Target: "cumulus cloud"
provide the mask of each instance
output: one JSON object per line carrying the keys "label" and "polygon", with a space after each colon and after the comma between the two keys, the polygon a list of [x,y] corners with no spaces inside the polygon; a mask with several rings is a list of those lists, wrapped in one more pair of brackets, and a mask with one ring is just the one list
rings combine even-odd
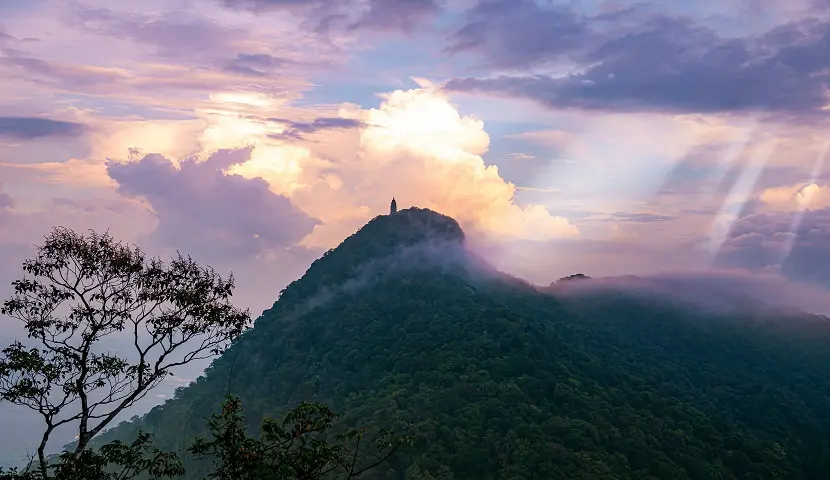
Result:
{"label": "cumulus cloud", "polygon": [[[314,233],[325,239],[326,215],[333,219],[351,216],[346,214],[325,212],[326,206],[332,211],[348,209],[355,213],[351,217],[383,212],[392,196],[396,197],[402,208],[411,205],[433,209],[457,219],[465,229],[502,238],[524,238],[543,239],[578,236],[578,230],[567,219],[552,214],[542,205],[518,205],[514,198],[516,187],[502,178],[496,166],[486,164],[481,156],[489,148],[489,138],[481,121],[468,116],[462,116],[442,94],[427,85],[417,89],[396,91],[386,95],[378,108],[354,113],[366,126],[358,130],[357,154],[352,161],[335,161],[317,173],[329,176],[309,184],[309,188],[299,190],[291,196],[302,208],[309,208],[325,222]],[[372,209],[364,213],[366,206]]]}
{"label": "cumulus cloud", "polygon": [[86,132],[86,128],[83,124],[38,117],[4,117],[0,116],[0,138],[5,138],[15,140],[31,140],[40,139],[46,137],[68,137],[81,135]]}
{"label": "cumulus cloud", "polygon": [[[375,215],[385,213],[392,197],[397,197],[401,209],[411,205],[433,209],[456,218],[467,230],[502,238],[528,238],[545,239],[577,236],[579,232],[567,219],[549,211],[541,205],[519,204],[515,198],[516,187],[501,176],[496,166],[486,164],[482,156],[489,149],[489,137],[481,120],[460,114],[444,95],[425,83],[421,88],[397,91],[384,95],[380,107],[367,110],[346,103],[336,112],[328,112],[310,120],[301,120],[308,112],[292,116],[285,105],[262,105],[242,113],[208,114],[204,118],[208,125],[200,136],[200,144],[207,150],[253,145],[249,160],[231,167],[229,172],[249,178],[261,177],[267,181],[272,192],[288,197],[300,209],[321,222],[301,244],[328,248],[335,245]],[[269,116],[270,108],[281,115]]]}
{"label": "cumulus cloud", "polygon": [[[445,86],[452,91],[478,92],[529,98],[549,107],[612,111],[723,112],[773,111],[782,113],[820,114],[828,103],[826,93],[829,84],[830,48],[826,40],[830,30],[830,22],[798,19],[762,34],[724,35],[692,18],[662,12],[656,13],[636,7],[590,16],[563,5],[543,6],[536,1],[486,0],[469,12],[465,24],[457,31],[451,51],[472,52],[490,60],[490,67],[507,68],[518,72],[509,75],[457,78],[449,81]],[[555,63],[559,72],[539,71],[540,66]]]}
{"label": "cumulus cloud", "polygon": [[778,272],[792,279],[830,285],[830,209],[826,209],[790,212],[766,212],[749,214],[739,219],[734,223],[721,247],[715,260],[716,266],[735,267],[758,271]]}
{"label": "cumulus cloud", "polygon": [[271,192],[266,182],[260,178],[246,178],[225,172],[231,167],[250,159],[250,149],[220,150],[202,161],[192,158],[181,161],[178,166],[160,155],[150,154],[137,161],[124,163],[109,162],[107,166],[108,175],[118,184],[118,190],[126,196],[144,198],[155,215],[158,223],[154,235],[160,242],[198,253],[210,253],[221,252],[222,257],[267,255],[270,250],[277,250],[294,244],[306,235],[318,222],[296,208],[289,199]]}
{"label": "cumulus cloud", "polygon": [[760,201],[776,210],[793,211],[814,210],[818,210],[830,207],[830,186],[813,183],[806,184],[800,183],[794,185],[773,187],[763,190],[759,196]]}

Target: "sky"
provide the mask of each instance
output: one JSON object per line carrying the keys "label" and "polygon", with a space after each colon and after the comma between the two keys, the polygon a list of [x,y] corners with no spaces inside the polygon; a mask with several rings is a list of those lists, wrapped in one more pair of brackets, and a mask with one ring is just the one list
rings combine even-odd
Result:
{"label": "sky", "polygon": [[[502,269],[541,285],[577,272],[598,276],[703,269],[738,269],[819,286],[830,284],[830,170],[827,164],[830,72],[830,7],[828,0],[700,0],[696,2],[611,0],[1,0],[0,13],[0,291],[4,298],[23,261],[53,226],[105,231],[163,257],[178,250],[237,278],[236,302],[258,314],[316,258],[375,216],[386,213],[393,195],[400,208],[423,206],[457,218],[467,234],[469,245]],[[0,318],[0,341],[19,335],[19,327]]]}

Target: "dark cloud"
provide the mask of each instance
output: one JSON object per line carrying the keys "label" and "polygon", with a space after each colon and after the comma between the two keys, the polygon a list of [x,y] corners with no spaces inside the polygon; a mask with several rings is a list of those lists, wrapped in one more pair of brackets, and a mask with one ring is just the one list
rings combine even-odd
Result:
{"label": "dark cloud", "polygon": [[368,0],[368,10],[355,19],[353,13],[361,4],[355,0],[217,0],[227,7],[258,11],[290,10],[303,13],[316,31],[326,32],[336,28],[357,29],[366,29],[386,31],[409,31],[417,24],[441,11],[439,0]]}
{"label": "dark cloud", "polygon": [[37,117],[4,117],[0,116],[0,138],[4,137],[16,140],[32,140],[47,137],[64,137],[81,135],[86,132],[86,128],[83,124]]}
{"label": "dark cloud", "polygon": [[543,64],[559,60],[585,48],[595,35],[584,17],[577,12],[564,6],[554,6],[544,7],[534,0],[483,0],[467,12],[465,24],[451,35],[447,51],[452,53],[469,52],[481,53],[484,58],[483,65],[490,67],[519,68]]}
{"label": "dark cloud", "polygon": [[409,32],[424,20],[438,14],[442,9],[436,0],[371,0],[369,10],[350,28],[367,28],[386,31],[400,31]]}
{"label": "dark cloud", "polygon": [[728,267],[738,267],[753,270],[779,271],[788,278],[830,286],[830,209],[803,212],[800,222],[794,217],[798,214],[786,212],[764,213],[751,213],[740,218],[732,227],[716,258],[716,265]]}
{"label": "dark cloud", "polygon": [[250,157],[250,149],[220,150],[204,161],[190,159],[182,161],[179,168],[160,155],[151,154],[136,162],[124,163],[110,162],[107,166],[109,176],[117,182],[119,191],[128,196],[145,198],[159,221],[155,234],[160,242],[183,250],[213,257],[251,256],[293,245],[309,233],[319,222],[296,208],[288,198],[271,192],[266,181],[260,178],[249,179],[223,172],[230,167],[245,161]]}
{"label": "dark cloud", "polygon": [[269,118],[268,121],[278,123],[285,126],[286,130],[279,134],[273,134],[268,136],[277,139],[293,139],[302,140],[305,135],[311,134],[325,130],[344,129],[357,128],[365,125],[361,120],[335,117],[319,117],[310,122],[299,122],[276,118]]}
{"label": "dark cloud", "polygon": [[[627,111],[710,112],[763,111],[785,113],[820,113],[827,100],[827,89],[830,84],[830,23],[813,20],[804,20],[778,27],[762,35],[749,38],[724,36],[687,18],[675,18],[634,9],[614,13],[615,24],[608,15],[588,17],[562,7],[542,7],[532,0],[513,2],[485,0],[470,12],[466,22],[455,34],[451,48],[454,52],[472,52],[489,59],[492,66],[528,70],[550,62],[576,65],[574,73],[556,76],[519,73],[491,78],[458,78],[447,82],[448,90],[488,93],[530,98],[552,108]],[[642,20],[631,23],[630,17]]]}

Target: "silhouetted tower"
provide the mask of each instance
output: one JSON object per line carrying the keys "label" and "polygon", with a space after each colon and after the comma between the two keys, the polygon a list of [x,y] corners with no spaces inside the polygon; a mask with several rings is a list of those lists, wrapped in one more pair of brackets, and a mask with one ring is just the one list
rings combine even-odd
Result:
{"label": "silhouetted tower", "polygon": [[395,214],[397,211],[397,206],[395,198],[393,196],[393,198],[390,205],[390,215]]}

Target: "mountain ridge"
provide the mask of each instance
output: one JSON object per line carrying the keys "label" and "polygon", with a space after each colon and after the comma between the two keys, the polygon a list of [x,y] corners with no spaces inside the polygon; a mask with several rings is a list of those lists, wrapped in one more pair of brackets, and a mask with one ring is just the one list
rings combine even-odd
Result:
{"label": "mountain ridge", "polygon": [[[278,415],[303,400],[320,400],[343,414],[343,424],[388,427],[418,439],[413,450],[401,454],[370,478],[451,479],[455,478],[682,479],[794,478],[819,480],[830,465],[830,421],[821,413],[830,409],[830,382],[823,373],[829,359],[827,322],[809,326],[808,335],[785,335],[789,330],[754,324],[752,313],[718,314],[659,299],[619,294],[576,297],[539,288],[499,272],[465,250],[463,232],[454,220],[424,209],[409,209],[376,218],[312,265],[303,277],[289,285],[272,307],[198,379],[136,422],[124,422],[100,439],[130,438],[140,427],[152,431],[163,448],[183,449],[229,390],[242,398],[252,428],[265,415]],[[199,462],[185,459],[192,475],[200,474]],[[322,299],[314,308],[301,309],[304,300]],[[564,283],[586,285],[597,280]]]}

